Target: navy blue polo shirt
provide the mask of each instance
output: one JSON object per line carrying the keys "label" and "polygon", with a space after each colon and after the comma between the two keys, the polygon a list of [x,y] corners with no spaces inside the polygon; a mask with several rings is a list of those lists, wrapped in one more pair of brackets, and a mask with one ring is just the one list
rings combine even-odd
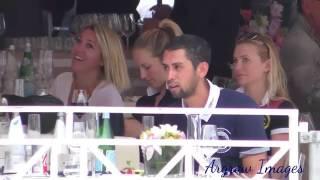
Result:
{"label": "navy blue polo shirt", "polygon": [[[264,128],[264,120],[263,116],[247,115],[212,115],[207,122],[203,121],[202,120],[202,124],[213,124],[217,126],[217,128],[219,139],[242,140],[267,140]],[[252,147],[226,147],[221,149],[213,156],[221,158],[222,166],[225,167],[236,167],[242,166],[241,159],[243,156],[252,155],[268,151],[270,148]],[[220,89],[220,95],[216,107],[219,108],[259,108],[253,100],[247,96],[238,92],[228,89]],[[176,114],[172,115],[164,115],[161,120],[161,124],[168,124],[177,125],[180,130],[186,132],[187,128],[187,119],[186,115],[182,114]],[[179,103],[171,104],[170,107],[182,107],[182,101],[177,102]]]}

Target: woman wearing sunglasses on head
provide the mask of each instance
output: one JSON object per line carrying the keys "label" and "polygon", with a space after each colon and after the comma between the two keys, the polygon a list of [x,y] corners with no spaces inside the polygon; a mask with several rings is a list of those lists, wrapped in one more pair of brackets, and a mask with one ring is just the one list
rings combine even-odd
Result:
{"label": "woman wearing sunglasses on head", "polygon": [[[238,90],[248,95],[258,104],[263,108],[294,108],[293,104],[289,98],[288,94],[286,78],[284,71],[281,65],[277,48],[269,37],[256,33],[248,33],[241,37],[237,40],[235,49],[234,51],[232,69],[233,77],[239,86]],[[288,116],[265,116],[265,121],[264,125],[268,138],[272,140],[288,140]],[[279,148],[272,148],[268,155],[273,155],[277,150]],[[277,166],[284,165],[284,158],[278,162]],[[278,177],[282,174],[273,174],[272,176]]]}

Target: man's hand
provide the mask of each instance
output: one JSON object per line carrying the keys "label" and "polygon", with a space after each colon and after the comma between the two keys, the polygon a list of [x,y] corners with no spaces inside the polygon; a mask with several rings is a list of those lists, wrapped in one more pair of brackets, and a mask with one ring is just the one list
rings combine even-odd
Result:
{"label": "man's hand", "polygon": [[261,160],[266,160],[267,158],[267,154],[265,153],[259,153],[261,154],[250,155],[243,157],[242,160],[243,168],[250,169],[252,170],[245,174],[251,177],[255,176],[260,169],[261,165]]}

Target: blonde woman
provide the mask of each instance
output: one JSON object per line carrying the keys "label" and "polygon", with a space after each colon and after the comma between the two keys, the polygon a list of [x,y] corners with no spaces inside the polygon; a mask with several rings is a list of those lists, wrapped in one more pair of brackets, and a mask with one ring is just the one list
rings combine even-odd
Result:
{"label": "blonde woman", "polygon": [[106,27],[99,24],[93,24],[82,29],[75,39],[76,40],[71,52],[72,63],[71,68],[72,72],[66,72],[59,75],[55,80],[51,89],[51,93],[63,101],[65,105],[71,105],[72,93],[74,89],[85,89],[88,95],[88,104],[91,106],[123,106],[123,102],[119,92],[129,87],[129,80],[126,63],[121,41],[117,34]]}
{"label": "blonde woman", "polygon": [[[136,106],[152,107],[159,106],[167,106],[178,99],[173,98],[170,92],[166,89],[166,85],[167,73],[163,65],[162,66],[161,58],[166,45],[170,43],[173,38],[177,36],[182,35],[182,31],[178,25],[172,21],[168,19],[164,19],[159,23],[157,28],[151,29],[146,31],[137,38],[133,46],[132,52],[132,56],[134,63],[138,66],[140,74],[140,78],[146,82],[148,86],[147,95],[143,96],[137,101]],[[126,123],[130,123],[132,125],[126,127],[135,127],[137,128],[132,128],[131,135],[135,136],[139,136],[141,131],[142,127],[140,123],[138,123],[142,121],[142,114],[134,114],[135,120],[130,121],[126,121]],[[158,124],[157,119],[158,116],[155,116],[155,123]]]}
{"label": "blonde woman", "polygon": [[[249,33],[241,37],[236,43],[234,54],[232,67],[233,77],[240,87],[238,90],[248,95],[258,104],[263,108],[294,108],[293,104],[289,98],[288,94],[286,77],[280,62],[278,51],[272,40],[268,37],[257,33]],[[265,121],[264,125],[268,138],[274,140],[288,140],[288,116],[265,116]],[[272,148],[270,155],[276,152],[278,148]],[[279,163],[282,165],[283,161]]]}

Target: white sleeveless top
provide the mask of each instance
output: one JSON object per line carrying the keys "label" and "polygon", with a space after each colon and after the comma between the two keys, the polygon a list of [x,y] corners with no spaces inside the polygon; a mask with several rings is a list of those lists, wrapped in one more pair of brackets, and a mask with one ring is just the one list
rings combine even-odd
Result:
{"label": "white sleeveless top", "polygon": [[[115,86],[111,83],[107,83],[106,81],[102,81],[93,91],[91,96],[88,100],[89,105],[92,106],[124,106],[124,104],[119,92],[118,91]],[[64,105],[68,105],[68,100],[71,87],[73,79],[73,76],[71,72],[66,72],[57,76],[51,88],[50,89],[50,94],[58,98],[63,101]]]}

